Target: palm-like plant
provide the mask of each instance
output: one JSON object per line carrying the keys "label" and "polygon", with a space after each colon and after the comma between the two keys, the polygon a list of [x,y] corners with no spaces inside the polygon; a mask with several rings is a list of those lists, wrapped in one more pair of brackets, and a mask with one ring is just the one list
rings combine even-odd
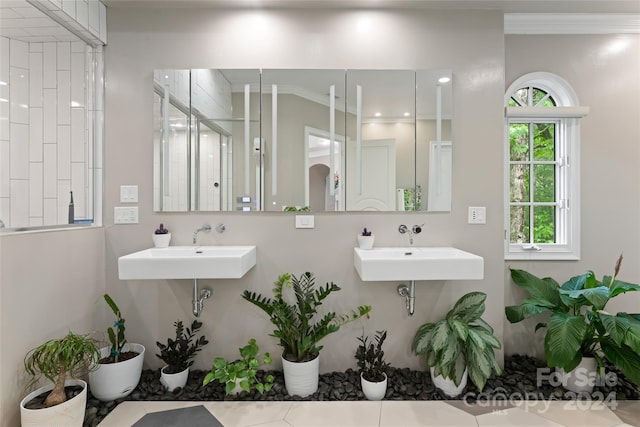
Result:
{"label": "palm-like plant", "polygon": [[475,384],[479,391],[482,391],[487,380],[493,372],[499,376],[502,371],[496,360],[494,351],[501,348],[501,344],[493,334],[493,328],[480,317],[485,312],[485,304],[486,294],[481,292],[471,292],[461,297],[447,314],[445,318],[435,323],[427,323],[420,326],[413,340],[412,348],[415,353],[426,356],[427,365],[434,368],[434,376],[442,375],[446,379],[451,379],[457,387],[461,382],[466,368],[471,381]]}
{"label": "palm-like plant", "polygon": [[505,308],[507,318],[512,324],[545,312],[552,312],[546,323],[537,323],[535,330],[543,327],[547,328],[544,345],[547,362],[550,367],[559,367],[568,372],[577,367],[583,356],[595,358],[601,369],[604,365],[604,358],[608,360],[633,382],[640,385],[640,314],[630,314],[622,312],[612,315],[603,310],[612,298],[627,292],[640,290],[640,286],[616,279],[620,269],[623,258],[621,254],[615,267],[613,276],[604,276],[600,282],[592,271],[571,278],[561,286],[553,278],[539,278],[523,270],[511,269],[511,276],[515,284],[527,290],[531,295],[518,305]]}
{"label": "palm-like plant", "polygon": [[[317,357],[323,346],[317,343],[326,336],[339,330],[341,326],[369,314],[371,306],[360,306],[349,315],[338,315],[334,312],[328,312],[315,323],[314,319],[318,308],[331,293],[342,289],[332,282],[315,289],[315,279],[312,273],[306,272],[298,278],[290,274],[282,274],[275,283],[273,290],[274,298],[268,298],[254,292],[244,291],[242,297],[263,310],[269,317],[272,323],[276,328],[271,335],[279,339],[280,345],[283,349],[283,356],[290,361],[300,362],[312,360]],[[295,303],[291,304],[284,300],[283,289],[284,287],[293,289]]]}
{"label": "palm-like plant", "polygon": [[55,406],[66,401],[64,386],[67,374],[73,377],[80,376],[97,366],[96,362],[100,359],[100,352],[94,340],[88,336],[69,333],[64,338],[48,341],[27,353],[24,362],[25,369],[33,378],[34,383],[43,375],[54,383],[54,387],[45,400],[45,407]]}

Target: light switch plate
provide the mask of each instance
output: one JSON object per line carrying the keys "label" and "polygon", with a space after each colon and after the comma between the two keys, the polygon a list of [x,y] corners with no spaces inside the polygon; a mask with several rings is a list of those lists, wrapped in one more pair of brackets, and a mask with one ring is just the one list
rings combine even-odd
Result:
{"label": "light switch plate", "polygon": [[295,224],[296,228],[315,228],[315,224],[314,217],[313,215],[296,215],[295,218]]}
{"label": "light switch plate", "polygon": [[120,203],[138,203],[138,185],[120,185]]}
{"label": "light switch plate", "polygon": [[136,224],[139,222],[138,211],[138,206],[134,207],[114,207],[114,224]]}
{"label": "light switch plate", "polygon": [[468,207],[468,224],[486,224],[486,207]]}

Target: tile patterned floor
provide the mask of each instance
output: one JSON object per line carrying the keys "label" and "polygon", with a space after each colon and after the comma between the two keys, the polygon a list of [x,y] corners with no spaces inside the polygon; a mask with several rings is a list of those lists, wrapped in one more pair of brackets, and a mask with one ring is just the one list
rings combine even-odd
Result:
{"label": "tile patterned floor", "polygon": [[148,413],[202,405],[208,410],[226,427],[417,427],[443,426],[460,427],[516,426],[523,427],[616,427],[629,426],[640,427],[640,401],[621,401],[608,403],[584,401],[545,401],[499,402],[471,405],[461,401],[444,401],[314,402],[307,401],[295,402],[156,402],[123,402],[100,423],[98,427],[129,427]]}

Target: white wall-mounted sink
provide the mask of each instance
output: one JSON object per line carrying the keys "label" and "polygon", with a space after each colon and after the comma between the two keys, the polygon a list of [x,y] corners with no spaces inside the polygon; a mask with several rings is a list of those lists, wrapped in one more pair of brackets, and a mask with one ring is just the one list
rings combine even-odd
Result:
{"label": "white wall-mounted sink", "polygon": [[423,280],[463,280],[482,279],[484,275],[484,262],[483,257],[452,247],[379,247],[368,250],[354,248],[354,266],[363,281],[400,281]]}
{"label": "white wall-mounted sink", "polygon": [[118,271],[120,280],[143,279],[217,279],[242,278],[256,263],[256,246],[171,246],[164,248],[151,248],[120,257],[118,261]]}

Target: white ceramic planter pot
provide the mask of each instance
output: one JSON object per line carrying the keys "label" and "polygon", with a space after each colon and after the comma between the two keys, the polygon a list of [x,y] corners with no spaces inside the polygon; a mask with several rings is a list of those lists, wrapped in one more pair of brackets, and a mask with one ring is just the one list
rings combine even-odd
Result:
{"label": "white ceramic planter pot", "polygon": [[388,379],[386,374],[384,374],[384,380],[379,382],[371,382],[365,379],[361,373],[361,384],[362,390],[364,394],[368,400],[382,400],[385,396],[387,389],[387,385]]}
{"label": "white ceramic planter pot", "polygon": [[[95,370],[89,373],[89,385],[93,396],[102,401],[111,401],[129,395],[135,388],[140,380],[144,358],[145,348],[142,344],[129,343],[124,346],[123,351],[135,351],[139,353],[137,356],[131,359],[111,364],[102,364]],[[109,356],[111,348],[108,346],[101,348],[101,357]]]}
{"label": "white ceramic planter pot", "polygon": [[166,366],[161,369],[161,375],[160,382],[166,387],[168,391],[173,391],[177,388],[184,388],[187,382],[189,373],[189,367],[182,371],[178,373],[172,374],[166,373],[165,370],[168,366]]}
{"label": "white ceramic planter pot", "polygon": [[83,390],[81,393],[61,404],[49,408],[37,409],[29,409],[25,408],[25,404],[43,392],[47,392],[53,389],[53,384],[40,388],[29,394],[20,402],[21,424],[24,427],[64,426],[73,427],[82,427],[85,413],[87,392],[87,382],[76,379],[69,379],[65,381],[65,386],[82,386]]}
{"label": "white ceramic planter pot", "polygon": [[375,237],[374,235],[369,236],[365,236],[359,235],[357,237],[358,244],[360,249],[372,249],[374,245],[374,241]]}
{"label": "white ceramic planter pot", "polygon": [[467,384],[468,374],[466,368],[463,374],[460,385],[456,386],[453,380],[449,379],[446,379],[440,375],[434,377],[434,369],[433,366],[430,370],[431,378],[435,386],[442,391],[449,397],[455,397],[461,394],[463,390]]}
{"label": "white ceramic planter pot", "polygon": [[307,362],[291,362],[282,357],[283,370],[284,374],[285,386],[289,395],[297,395],[301,397],[305,397],[316,392],[318,388],[319,372],[319,356],[312,360]]}
{"label": "white ceramic planter pot", "polygon": [[579,365],[573,370],[567,373],[561,368],[556,368],[563,386],[568,390],[578,393],[583,392],[591,393],[595,385],[597,377],[597,364],[595,358],[591,357],[583,357]]}
{"label": "white ceramic planter pot", "polygon": [[168,234],[152,234],[154,245],[157,248],[164,248],[169,246],[171,238],[171,233],[166,233]]}

